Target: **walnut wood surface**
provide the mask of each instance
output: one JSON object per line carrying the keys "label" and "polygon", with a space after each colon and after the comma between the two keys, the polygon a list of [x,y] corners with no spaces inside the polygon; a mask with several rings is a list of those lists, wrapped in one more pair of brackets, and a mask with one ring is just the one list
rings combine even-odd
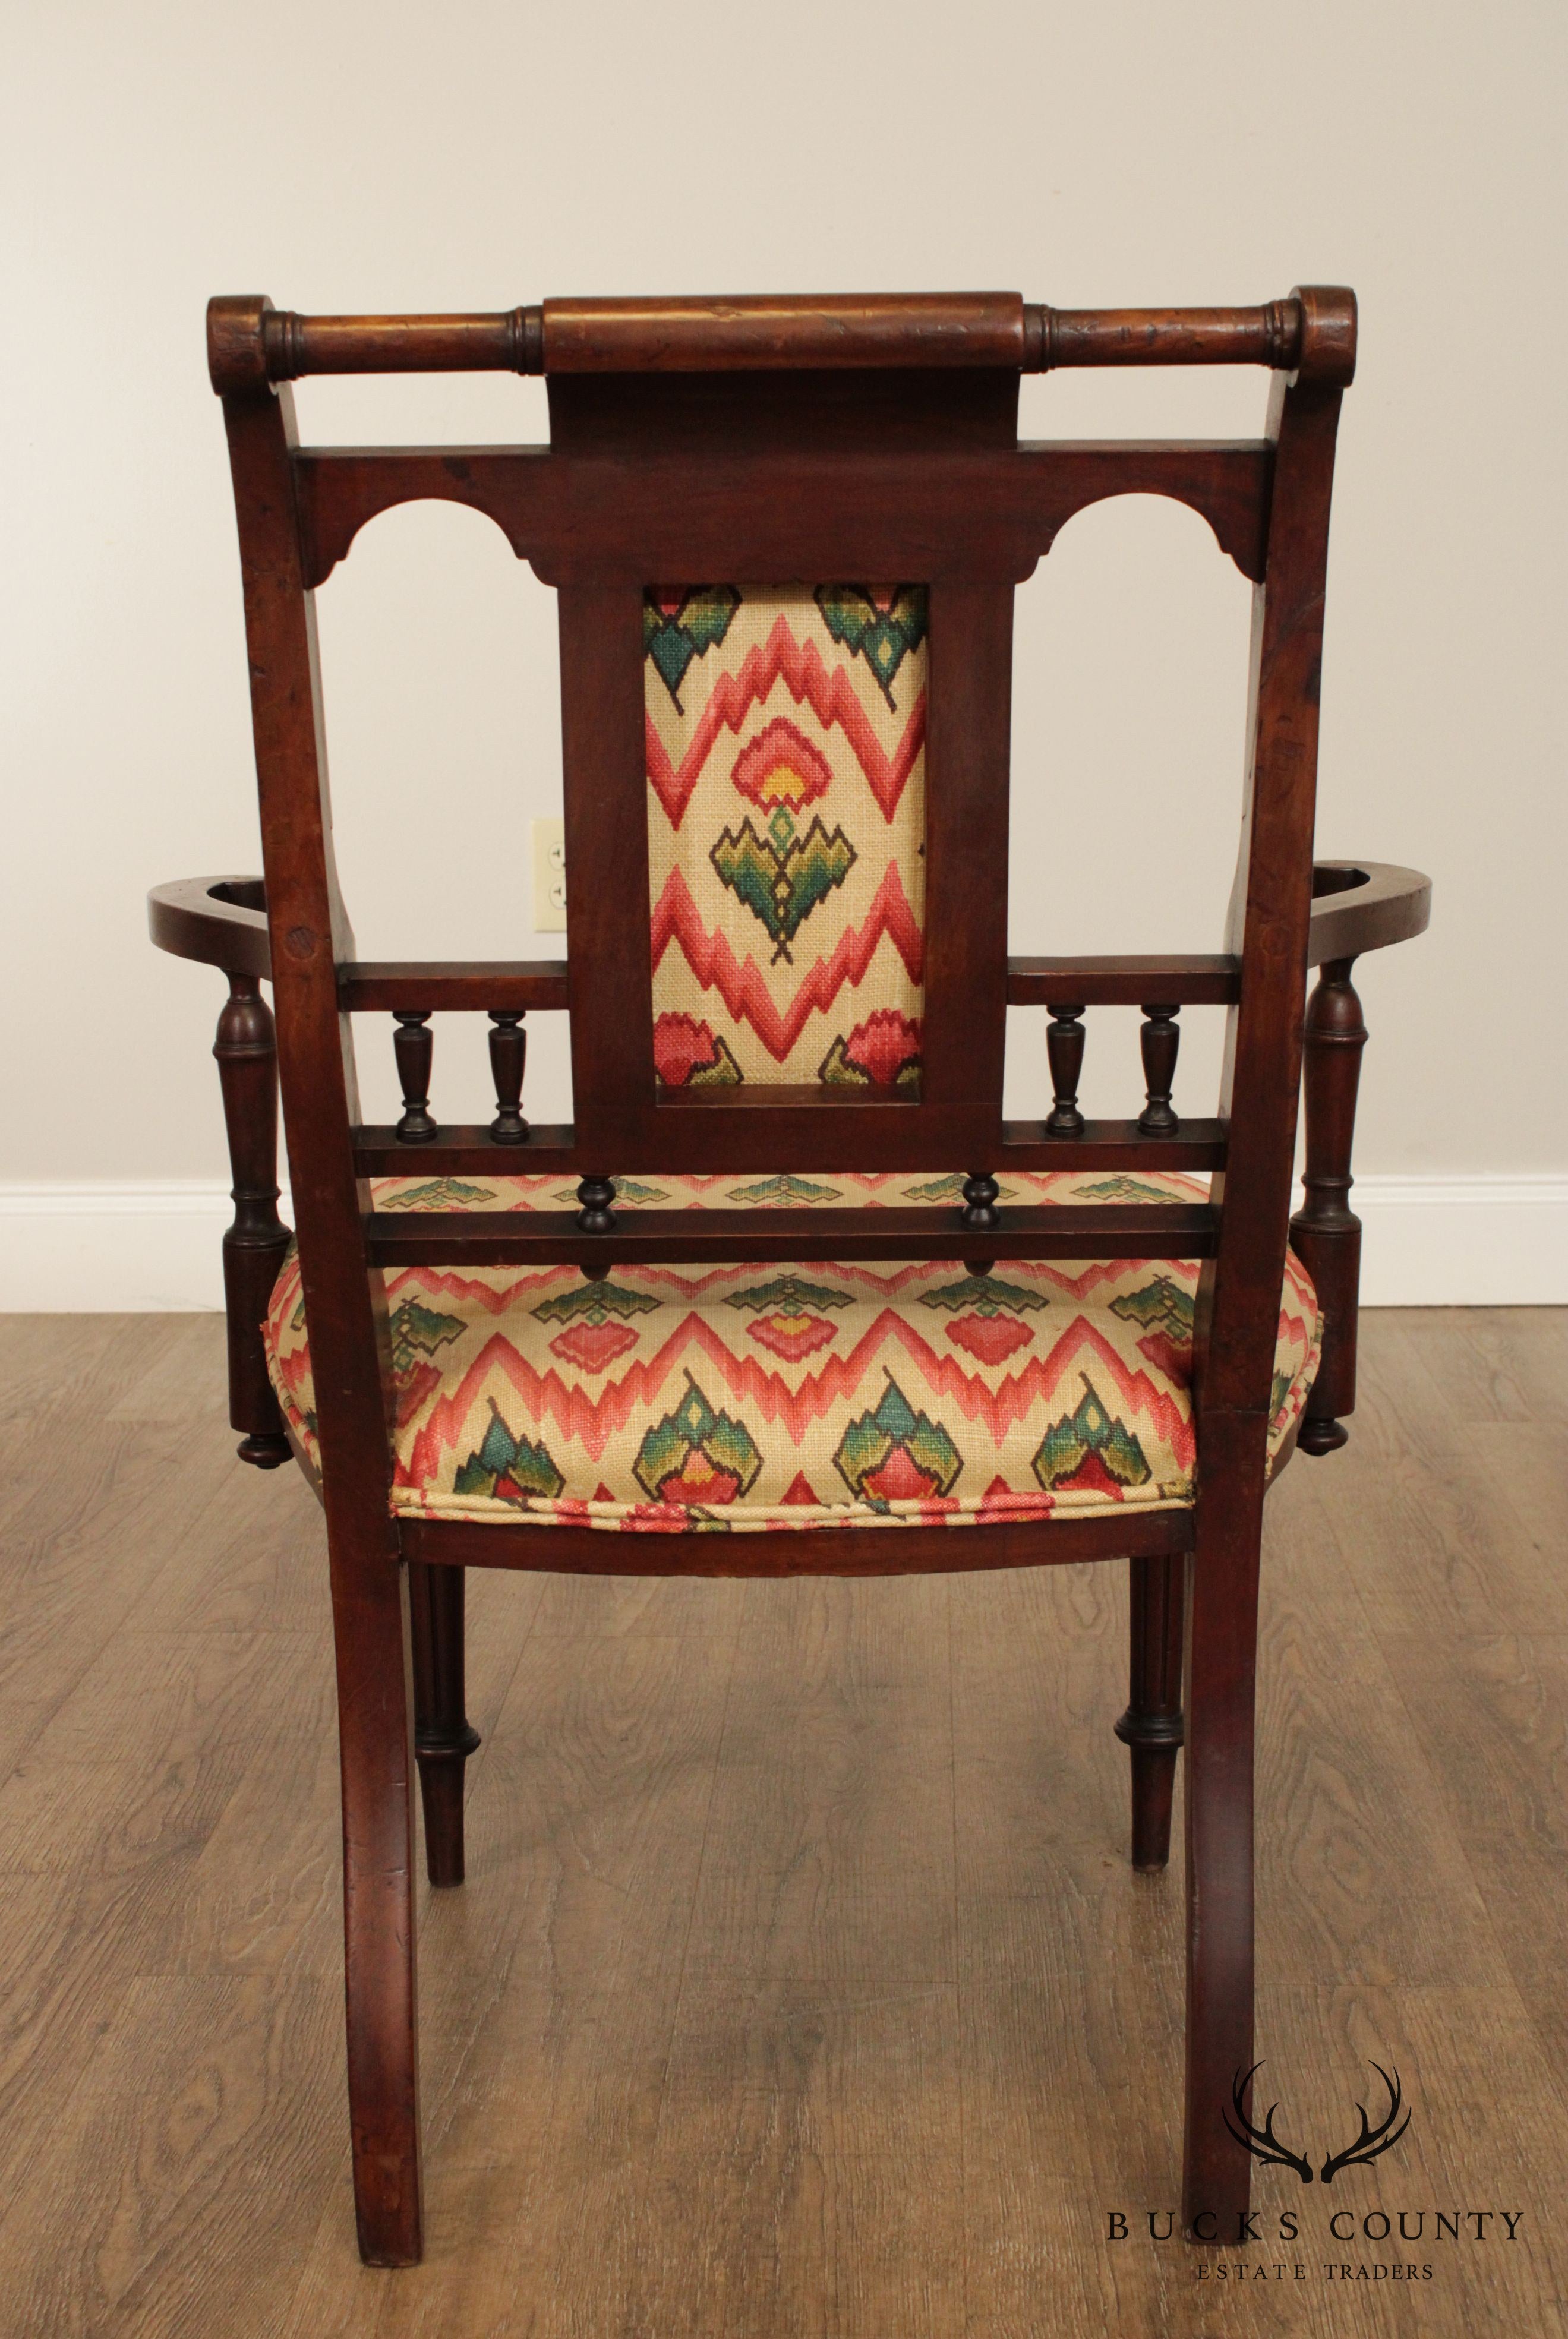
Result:
{"label": "walnut wood surface", "polygon": [[767,1535],[689,1533],[618,1535],[595,1529],[403,1518],[398,1527],[404,1557],[439,1566],[476,1564],[601,1575],[692,1575],[715,1577],[861,1576],[969,1572],[1040,1564],[1065,1564],[1124,1556],[1129,1550],[1153,1555],[1187,1551],[1192,1543],[1191,1513],[1174,1509],[1115,1518],[1058,1519],[1043,1540],[1037,1527],[1005,1524],[976,1528],[813,1529]]}
{"label": "walnut wood surface", "polygon": [[[948,449],[935,467],[928,450],[904,455],[826,446],[767,453],[720,447],[705,456],[624,447],[625,417],[617,408],[616,424],[569,455],[558,448],[301,449],[292,460],[306,581],[322,584],[370,518],[409,500],[453,500],[489,516],[544,582],[564,587],[618,580],[639,591],[649,577],[727,575],[740,558],[754,574],[776,577],[869,574],[942,581],[1024,582],[1070,518],[1098,500],[1130,492],[1166,495],[1198,510],[1244,574],[1257,582],[1266,559],[1271,449],[1264,442],[1044,442],[993,447],[990,429]],[[968,414],[962,375],[949,377],[953,419]]]}
{"label": "walnut wood surface", "polygon": [[338,968],[339,996],[343,1008],[351,1012],[412,1010],[482,1012],[542,1009],[567,1010],[569,1003],[568,982],[564,962],[358,962]]}
{"label": "walnut wood surface", "polygon": [[236,972],[230,974],[230,993],[219,1019],[213,1051],[219,1068],[232,1178],[233,1219],[222,1239],[231,1425],[245,1433],[238,1450],[242,1459],[261,1468],[276,1467],[290,1457],[281,1413],[267,1374],[260,1328],[291,1238],[277,1211],[278,1074],[273,1020],[255,974]]}
{"label": "walnut wood surface", "polygon": [[1144,1021],[1140,1029],[1140,1049],[1148,1100],[1137,1123],[1144,1134],[1169,1135],[1179,1127],[1179,1119],[1171,1103],[1179,1045],[1178,1007],[1173,1002],[1149,1002],[1143,1006]]}
{"label": "walnut wood surface", "polygon": [[[1216,1120],[1192,1117],[1170,1136],[1151,1138],[1140,1131],[1137,1120],[1085,1120],[1081,1135],[1066,1140],[1047,1137],[1043,1121],[1004,1121],[993,1167],[1004,1177],[1010,1170],[1125,1171],[1168,1170],[1199,1175],[1223,1165],[1226,1150],[1225,1125]],[[490,1124],[438,1124],[436,1137],[422,1145],[413,1163],[390,1124],[368,1125],[353,1130],[356,1166],[360,1176],[453,1175],[579,1173],[590,1166],[570,1125],[537,1124],[521,1146],[497,1147]],[[745,1170],[723,1120],[696,1138],[687,1129],[671,1134],[677,1114],[655,1122],[650,1155],[641,1153],[622,1174]],[[831,1181],[834,1171],[823,1164],[830,1150],[813,1134],[805,1141],[789,1140],[796,1169]],[[769,1170],[792,1167],[782,1159],[788,1123],[780,1115],[777,1159],[769,1154]],[[905,1168],[931,1172],[932,1162],[915,1144]]]}
{"label": "walnut wood surface", "polygon": [[1317,862],[1314,871],[1314,901],[1309,922],[1308,965],[1321,965],[1330,961],[1347,959],[1416,936],[1426,929],[1430,918],[1431,882],[1422,873],[1391,864],[1374,863]]}
{"label": "walnut wood surface", "polygon": [[1324,590],[1339,387],[1297,379],[1272,384],[1268,428],[1275,448],[1267,577],[1255,597],[1250,695],[1254,732],[1244,785],[1242,854],[1233,899],[1231,943],[1243,954],[1241,1000],[1228,1010],[1220,1110],[1243,1133],[1209,1189],[1223,1216],[1220,1245],[1200,1277],[1195,1318],[1195,1387],[1200,1453],[1193,1563],[1188,1571],[1186,1843],[1188,1969],[1183,2209],[1187,2231],[1207,2211],[1221,2228],[1247,2214],[1252,2163],[1213,2114],[1236,2074],[1253,2068],[1254,1727],[1257,1600],[1269,1399],[1295,1141],[1312,864]]}
{"label": "walnut wood surface", "polygon": [[[341,1003],[356,1012],[412,1008],[488,1012],[490,1007],[567,1010],[571,1002],[565,962],[355,962],[338,969]],[[1042,1004],[1069,992],[1090,1004],[1140,1004],[1154,992],[1179,1004],[1229,1003],[1238,995],[1240,961],[1230,953],[1050,956],[1013,955],[1007,960],[1008,1004]],[[1308,964],[1358,955],[1425,932],[1430,914],[1430,880],[1416,872],[1380,863],[1316,862],[1313,905],[1309,925]],[[232,876],[175,881],[149,893],[149,931],[155,944],[172,953],[270,977],[264,883],[260,878]]]}
{"label": "walnut wood surface", "polygon": [[251,976],[270,978],[271,970],[263,882],[260,878],[228,876],[177,881],[153,888],[148,895],[149,933],[156,946],[171,953]]}
{"label": "walnut wood surface", "polygon": [[1299,288],[1287,299],[1251,307],[1086,311],[1028,304],[1011,292],[873,295],[555,299],[502,312],[410,316],[306,316],[245,297],[216,300],[209,307],[209,368],[221,394],[313,373],[508,370],[522,373],[692,373],[844,368],[989,367],[1031,372],[1059,367],[1255,364],[1347,384],[1354,372],[1356,331],[1355,299],[1337,288]]}
{"label": "walnut wood surface", "polygon": [[465,1711],[466,1596],[465,1573],[461,1566],[433,1569],[409,1558],[409,1575],[416,1757],[420,1779],[429,1882],[436,1888],[460,1885],[465,1876],[463,1798],[466,1763],[481,1742]]}
{"label": "walnut wood surface", "polygon": [[303,581],[290,473],[293,420],[289,394],[261,387],[230,394],[224,404],[239,523],[281,1076],[304,1297],[311,1328],[339,1687],[350,2122],[360,2247],[369,2263],[409,2264],[422,2248],[412,1905],[412,1770],[406,1572],[398,1568],[389,1515],[390,1366],[380,1280],[367,1276],[358,1226],[370,1193],[356,1179],[349,1129],[359,1115],[350,1034],[337,997],[336,965],[357,956],[332,864],[312,608]]}
{"label": "walnut wood surface", "polygon": [[1132,1818],[1132,1865],[1142,1873],[1163,1870],[1169,1859],[1176,1762],[1184,1733],[1181,1702],[1186,1566],[1180,1557],[1139,1555],[1129,1560],[1129,1694],[1128,1706],[1114,1726],[1117,1736],[1129,1746],[1131,1758]]}
{"label": "walnut wood surface", "polygon": [[[832,1208],[803,1209],[639,1209],[618,1214],[615,1231],[585,1240],[566,1211],[375,1211],[367,1218],[364,1240],[371,1263],[389,1268],[419,1263],[485,1265],[634,1261],[923,1258],[957,1257],[970,1243],[956,1209]],[[982,1247],[999,1258],[1200,1258],[1213,1255],[1219,1234],[1219,1222],[1205,1203],[1009,1207]]]}
{"label": "walnut wood surface", "polygon": [[528,1142],[531,1126],[520,1108],[526,1076],[528,1038],[521,1010],[491,1010],[488,1046],[498,1110],[488,1128],[492,1141],[509,1149]]}
{"label": "walnut wood surface", "polygon": [[1179,1003],[1230,1004],[1239,996],[1240,962],[1236,956],[1218,953],[1009,957],[1007,967],[1007,994],[1009,1004],[1040,1004],[1070,1000],[1088,1005],[1119,1004],[1139,1005],[1153,995]]}
{"label": "walnut wood surface", "polygon": [[433,1035],[429,1029],[429,1014],[424,1011],[400,1011],[396,1014],[393,1043],[403,1110],[395,1129],[395,1140],[401,1145],[422,1144],[434,1137],[437,1125],[428,1110],[433,1062]]}
{"label": "walnut wood surface", "polygon": [[836,368],[990,367],[1020,370],[1025,360],[1023,302],[1017,293],[962,292],[944,295],[781,297],[754,295],[707,299],[548,300],[542,305],[543,370],[552,373],[608,372],[645,374]]}
{"label": "walnut wood surface", "polygon": [[1324,1321],[1323,1357],[1299,1433],[1299,1445],[1309,1454],[1321,1455],[1345,1445],[1348,1435],[1342,1422],[1355,1409],[1361,1222],[1349,1205],[1352,1150],[1361,1056],[1367,1036],[1349,959],[1327,963],[1308,1001],[1305,1042],[1306,1152],[1303,1206],[1291,1219],[1291,1240],[1315,1284]]}

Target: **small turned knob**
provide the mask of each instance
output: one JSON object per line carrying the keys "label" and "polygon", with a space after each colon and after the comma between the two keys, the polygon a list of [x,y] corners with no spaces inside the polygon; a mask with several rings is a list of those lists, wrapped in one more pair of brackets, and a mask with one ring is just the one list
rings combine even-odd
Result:
{"label": "small turned knob", "polygon": [[989,1173],[970,1173],[963,1185],[964,1207],[960,1213],[961,1224],[968,1229],[981,1231],[994,1229],[1001,1224],[1001,1213],[997,1206],[1000,1189],[996,1179]]}
{"label": "small turned knob", "polygon": [[612,1210],[616,1190],[613,1181],[607,1179],[587,1176],[580,1181],[577,1189],[577,1199],[580,1206],[576,1223],[579,1230],[601,1236],[616,1232],[616,1222]]}

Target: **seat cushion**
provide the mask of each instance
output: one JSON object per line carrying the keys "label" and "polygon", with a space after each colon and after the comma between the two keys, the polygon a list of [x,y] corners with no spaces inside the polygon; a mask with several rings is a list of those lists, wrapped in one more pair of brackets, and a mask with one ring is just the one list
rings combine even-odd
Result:
{"label": "seat cushion", "polygon": [[[619,1267],[596,1285],[576,1267],[407,1268],[386,1278],[397,1406],[392,1507],[399,1515],[648,1532],[962,1525],[1187,1506],[1192,1502],[1196,1456],[1189,1382],[1196,1261],[1001,1262],[984,1277],[952,1261]],[[946,1176],[735,1177],[621,1179],[619,1209],[911,1205],[958,1199],[962,1179]],[[575,1180],[553,1177],[376,1180],[382,1209],[575,1209]],[[286,1416],[312,1461],[318,1460],[310,1353],[297,1259],[291,1253],[277,1282],[264,1330],[272,1380]],[[1298,1419],[1320,1357],[1316,1293],[1299,1261],[1287,1256],[1268,1446],[1277,1453]],[[1002,1200],[1034,1204],[1203,1199],[1202,1185],[1174,1175],[1008,1174]]]}

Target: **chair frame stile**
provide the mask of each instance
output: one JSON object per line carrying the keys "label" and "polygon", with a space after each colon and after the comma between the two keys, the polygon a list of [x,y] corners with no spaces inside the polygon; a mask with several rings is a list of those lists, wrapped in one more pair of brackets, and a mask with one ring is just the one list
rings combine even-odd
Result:
{"label": "chair frame stile", "polygon": [[[1358,1229],[1346,1207],[1359,1027],[1353,958],[1424,928],[1430,889],[1416,872],[1312,862],[1324,593],[1336,429],[1356,346],[1353,296],[1310,287],[1257,310],[1065,312],[993,294],[821,301],[550,302],[488,318],[303,319],[250,295],[211,304],[209,357],[228,432],[240,534],[265,876],[160,887],[151,901],[153,940],[231,973],[232,1039],[247,1063],[229,1120],[251,1261],[275,1261],[286,1235],[268,1199],[272,1040],[256,983],[270,975],[322,1462],[340,1714],[350,2097],[360,2253],[373,2265],[411,2264],[422,2248],[414,1966],[413,1773],[418,1751],[432,1880],[460,1880],[462,1762],[477,1741],[462,1711],[462,1570],[470,1564],[600,1573],[846,1575],[1126,1558],[1132,1562],[1131,1702],[1117,1730],[1133,1750],[1135,1863],[1165,1864],[1175,1762],[1185,1732],[1188,1974],[1184,2215],[1189,2235],[1226,2240],[1247,2212],[1250,2163],[1218,2116],[1252,2058],[1253,1739],[1258,1567],[1264,1493],[1296,1441],[1268,1464],[1272,1370],[1287,1242],[1309,964],[1325,964],[1307,1048],[1308,1206],[1296,1221],[1304,1257],[1330,1295],[1323,1369],[1300,1443],[1326,1452],[1353,1401]],[[416,1262],[568,1261],[601,1276],[616,1261],[977,1258],[1200,1258],[1193,1404],[1200,1466],[1192,1509],[976,1527],[630,1535],[391,1515],[391,1384],[383,1271]],[[644,587],[669,577],[916,577],[930,594],[925,1029],[918,1094],[656,1089],[650,962],[626,939],[646,929],[649,898],[641,633]],[[1198,958],[1009,959],[1005,933],[1012,600],[1067,518],[1106,494],[1173,495],[1201,515],[1255,588],[1242,844],[1226,951]],[[335,873],[312,596],[378,511],[431,495],[485,510],[558,597],[567,854],[574,882],[567,965],[360,962]],[[525,1130],[419,1125],[420,1145],[360,1121],[351,1015],[401,1014],[418,1081],[434,1012],[490,1012],[520,1068],[519,1013],[569,1012],[576,1124]],[[546,373],[553,423],[548,449],[301,449],[287,382],[302,373],[486,368]],[[1238,363],[1275,370],[1264,438],[1238,443],[1019,444],[1019,375],[1060,364]],[[1008,1004],[1050,1005],[1067,1067],[1086,1004],[1140,1004],[1151,1097],[1143,1122],[1003,1121],[1002,1070]],[[979,1202],[956,1210],[640,1212],[618,1221],[604,1201],[612,1171],[816,1171],[962,1169]],[[583,1179],[581,1215],[378,1213],[370,1179],[416,1167],[438,1174],[567,1171]],[[1208,1170],[1208,1203],[997,1209],[982,1199],[1007,1168]],[[1177,1122],[1167,1097],[1179,1005],[1227,1007],[1218,1114]],[[254,1330],[232,1322],[236,1418],[268,1462],[283,1450]],[[259,1265],[232,1296],[253,1321]]]}

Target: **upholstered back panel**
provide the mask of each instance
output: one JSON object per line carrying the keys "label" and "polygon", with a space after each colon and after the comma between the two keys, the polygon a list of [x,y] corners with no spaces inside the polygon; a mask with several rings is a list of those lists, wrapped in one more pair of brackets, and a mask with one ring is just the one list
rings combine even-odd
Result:
{"label": "upholstered back panel", "polygon": [[649,588],[645,600],[645,675],[656,1068],[664,1084],[918,1083],[922,1002],[927,596],[923,586],[705,586]]}

